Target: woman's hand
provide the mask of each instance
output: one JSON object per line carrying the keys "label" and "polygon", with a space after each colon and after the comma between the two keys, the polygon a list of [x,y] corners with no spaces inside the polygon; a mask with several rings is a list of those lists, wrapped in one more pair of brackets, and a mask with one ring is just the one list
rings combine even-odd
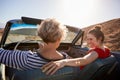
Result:
{"label": "woman's hand", "polygon": [[42,66],[42,68],[41,68],[43,72],[44,72],[48,75],[52,75],[53,74],[59,69],[65,66],[66,60],[64,59],[65,60],[53,61],[48,63]]}

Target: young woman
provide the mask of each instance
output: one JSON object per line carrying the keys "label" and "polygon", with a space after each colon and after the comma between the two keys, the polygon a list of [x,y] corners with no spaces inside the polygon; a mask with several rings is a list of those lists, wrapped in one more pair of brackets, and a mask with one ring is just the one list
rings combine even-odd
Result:
{"label": "young woman", "polygon": [[23,70],[30,69],[39,68],[44,64],[54,60],[58,60],[67,58],[68,56],[67,54],[58,52],[56,49],[59,45],[61,40],[62,39],[64,38],[66,34],[66,30],[67,30],[65,26],[61,25],[57,20],[53,19],[48,19],[44,20],[39,26],[38,24],[38,31],[37,29],[38,35],[43,41],[42,46],[40,43],[39,46],[39,50],[38,48],[37,52],[28,51],[12,50],[5,50],[1,48],[0,51],[0,63],[5,64],[7,66]]}
{"label": "young woman", "polygon": [[57,70],[65,66],[80,66],[80,69],[84,68],[84,66],[94,61],[98,58],[106,58],[110,56],[110,52],[108,48],[106,48],[103,44],[104,40],[104,36],[103,32],[102,32],[100,27],[98,26],[96,26],[96,27],[88,32],[87,37],[87,43],[90,49],[88,52],[88,54],[83,57],[71,59],[66,59],[55,61],[48,63],[42,67],[43,72],[46,72],[46,74],[50,74],[50,75],[54,74]]}

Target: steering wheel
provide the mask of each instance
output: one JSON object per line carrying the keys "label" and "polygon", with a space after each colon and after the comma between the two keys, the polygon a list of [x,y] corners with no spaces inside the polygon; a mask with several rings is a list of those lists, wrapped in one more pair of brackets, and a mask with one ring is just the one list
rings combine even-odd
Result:
{"label": "steering wheel", "polygon": [[40,43],[36,40],[23,40],[21,41],[20,41],[15,45],[14,50],[17,50],[17,47],[22,43],[29,42],[33,42]]}

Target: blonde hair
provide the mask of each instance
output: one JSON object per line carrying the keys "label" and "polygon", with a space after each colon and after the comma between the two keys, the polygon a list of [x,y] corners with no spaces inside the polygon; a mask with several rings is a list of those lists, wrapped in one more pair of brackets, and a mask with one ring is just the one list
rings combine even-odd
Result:
{"label": "blonde hair", "polygon": [[46,43],[53,42],[51,43],[58,41],[56,40],[60,40],[64,38],[65,38],[67,29],[66,30],[66,26],[62,25],[55,19],[48,19],[50,18],[46,19],[43,21],[42,22],[39,26],[38,24],[38,31],[37,29],[38,33],[38,35],[41,39],[42,37],[42,40]]}

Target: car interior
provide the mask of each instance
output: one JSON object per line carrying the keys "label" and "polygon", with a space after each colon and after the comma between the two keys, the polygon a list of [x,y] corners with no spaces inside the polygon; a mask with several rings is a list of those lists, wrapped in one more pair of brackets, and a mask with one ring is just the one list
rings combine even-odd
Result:
{"label": "car interior", "polygon": [[[112,79],[116,80],[116,78],[119,78],[120,80],[119,76],[117,76],[120,72],[118,71],[120,71],[118,67],[120,67],[119,64],[120,66],[118,59],[119,61],[119,59],[115,57],[116,53],[117,52],[110,53],[113,54],[109,57],[105,59],[98,59],[92,63],[88,64],[90,65],[84,66],[86,67],[82,70],[81,71],[79,75],[79,79],[76,80],[114,80]],[[2,39],[0,44],[2,48],[6,49],[15,50],[17,49],[22,50],[29,50],[36,51],[34,50],[38,49],[38,42],[34,41],[27,41],[15,42],[7,44],[5,44],[5,40],[6,41],[9,30],[12,24],[17,23],[35,24],[41,23],[40,22],[44,19],[38,19],[25,17],[21,17],[21,19],[19,20],[12,20],[8,21],[5,27],[5,30],[6,32],[3,33]],[[80,28],[79,32],[78,30],[76,27],[75,29],[70,26],[67,26],[72,30],[74,30],[78,31],[78,33],[75,37],[71,43],[61,43],[58,49],[56,50],[60,51],[64,51],[70,55],[70,56],[74,58],[79,57],[81,57],[87,54],[87,52],[88,48],[84,47],[84,49],[82,46],[83,42],[84,30],[83,32]],[[5,66],[5,74],[0,74],[5,76],[6,80],[23,80],[22,74],[23,75],[29,76],[29,72],[30,74],[32,70],[23,71],[15,69]],[[25,80],[34,80],[34,78],[28,78]],[[79,45],[76,44],[79,39]],[[7,34],[7,32],[7,30],[8,32]],[[40,78],[39,80],[41,80]]]}
{"label": "car interior", "polygon": [[[112,68],[112,67],[116,61],[115,57],[112,55],[110,57],[103,59],[98,59],[94,62],[88,65],[81,71],[80,75],[79,79],[80,78],[79,80],[101,80],[101,76],[103,80],[105,80],[106,76],[108,73]],[[82,77],[85,75],[86,75],[86,77]]]}

